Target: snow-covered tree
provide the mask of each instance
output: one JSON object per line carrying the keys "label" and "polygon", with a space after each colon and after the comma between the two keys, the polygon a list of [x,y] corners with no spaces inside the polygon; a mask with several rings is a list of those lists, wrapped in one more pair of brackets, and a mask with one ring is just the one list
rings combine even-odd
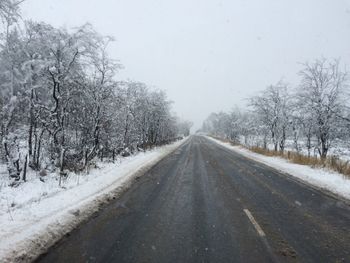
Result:
{"label": "snow-covered tree", "polygon": [[119,62],[109,57],[107,50],[112,38],[102,36],[89,24],[70,30],[32,21],[23,21],[18,24],[20,1],[5,0],[0,2],[0,14],[4,27],[0,43],[0,156],[7,164],[10,177],[17,181],[22,177],[25,181],[27,164],[34,170],[47,169],[60,171],[60,178],[65,174],[67,169],[74,170],[87,169],[93,159],[115,158],[117,154],[129,154],[135,151],[174,140],[181,125],[171,111],[171,103],[164,92],[151,90],[143,83],[132,81],[120,82],[116,81],[116,74],[122,66]]}
{"label": "snow-covered tree", "polygon": [[270,85],[267,89],[263,91],[261,95],[253,97],[250,102],[250,105],[259,118],[259,119],[263,125],[266,125],[270,132],[270,135],[274,146],[274,150],[277,151],[279,146],[280,151],[284,152],[286,138],[286,134],[289,123],[290,114],[289,95],[287,91],[287,86],[281,82],[276,85]]}
{"label": "snow-covered tree", "polygon": [[326,157],[332,142],[336,135],[338,117],[341,113],[344,106],[342,102],[342,94],[344,90],[347,78],[346,72],[341,70],[339,65],[339,61],[327,61],[325,58],[320,60],[317,60],[312,63],[305,63],[304,68],[299,73],[302,79],[298,95],[300,103],[299,105],[306,117],[306,122],[313,125],[315,134],[318,142],[317,149],[322,159]]}

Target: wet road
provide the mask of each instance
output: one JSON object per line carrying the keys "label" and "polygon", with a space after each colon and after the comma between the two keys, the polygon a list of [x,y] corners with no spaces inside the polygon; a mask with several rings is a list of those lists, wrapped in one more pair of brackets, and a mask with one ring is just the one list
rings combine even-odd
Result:
{"label": "wet road", "polygon": [[150,170],[117,200],[114,201],[97,215],[51,249],[47,254],[40,258],[37,262],[232,262],[350,262],[350,207],[343,202],[295,181],[271,168],[255,162],[220,146],[204,137],[192,136],[189,140]]}

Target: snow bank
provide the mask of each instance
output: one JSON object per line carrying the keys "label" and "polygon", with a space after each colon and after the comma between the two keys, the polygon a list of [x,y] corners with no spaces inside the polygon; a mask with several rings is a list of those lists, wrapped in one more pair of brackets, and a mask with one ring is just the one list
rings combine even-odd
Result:
{"label": "snow bank", "polygon": [[231,144],[220,141],[211,137],[205,136],[209,139],[219,144],[244,156],[267,165],[293,176],[305,182],[315,186],[326,190],[336,194],[346,199],[350,200],[350,179],[338,173],[324,169],[314,168],[308,166],[291,163],[285,159],[278,157],[270,157],[255,153],[244,148],[239,146],[232,146]]}
{"label": "snow bank", "polygon": [[48,247],[52,245],[99,209],[104,204],[117,196],[132,183],[133,179],[141,175],[160,160],[180,146],[186,139],[174,143],[122,159],[117,164],[104,164],[100,168],[92,170],[90,175],[70,176],[64,184],[65,189],[58,186],[57,176],[48,175],[44,184],[34,176],[25,183],[16,188],[8,187],[4,185],[0,186],[0,262],[29,261],[46,251]]}

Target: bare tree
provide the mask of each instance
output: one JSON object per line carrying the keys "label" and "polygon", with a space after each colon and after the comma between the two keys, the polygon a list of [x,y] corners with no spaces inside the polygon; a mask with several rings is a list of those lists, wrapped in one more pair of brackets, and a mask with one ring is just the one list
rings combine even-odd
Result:
{"label": "bare tree", "polygon": [[312,63],[305,63],[304,68],[299,73],[302,79],[298,95],[300,99],[300,106],[306,115],[311,115],[312,123],[315,127],[315,133],[318,143],[317,149],[321,158],[325,158],[328,152],[335,134],[337,116],[340,112],[343,106],[340,99],[347,79],[347,75],[346,72],[342,71],[339,66],[339,61],[327,61],[325,58],[320,60],[316,60]]}
{"label": "bare tree", "polygon": [[287,90],[287,86],[280,81],[277,85],[270,85],[267,89],[263,91],[261,95],[253,97],[250,101],[250,105],[255,113],[260,117],[261,123],[267,126],[270,131],[271,138],[274,146],[274,150],[277,151],[278,147],[282,153],[285,147],[286,135],[287,130],[289,123],[290,112],[289,100],[289,96]]}
{"label": "bare tree", "polygon": [[4,0],[0,2],[0,16],[3,20],[5,28],[0,45],[0,150],[2,161],[6,161],[10,178],[14,179],[15,184],[26,180],[27,165],[34,170],[47,169],[59,172],[59,182],[69,169],[74,171],[86,169],[97,159],[115,159],[116,155],[126,153],[130,154],[141,149],[169,142],[176,138],[181,126],[171,112],[171,103],[164,92],[151,90],[143,83],[131,81],[120,83],[115,80],[116,74],[121,67],[118,61],[111,59],[108,55],[107,48],[113,38],[101,36],[89,24],[73,29],[56,28],[48,24],[29,21],[19,24],[15,23],[19,17],[19,1]]}

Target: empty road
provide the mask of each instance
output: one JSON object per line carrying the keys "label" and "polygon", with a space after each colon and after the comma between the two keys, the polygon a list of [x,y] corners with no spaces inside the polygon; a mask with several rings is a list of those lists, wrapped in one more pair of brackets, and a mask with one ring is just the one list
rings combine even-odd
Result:
{"label": "empty road", "polygon": [[202,136],[192,136],[174,152],[165,158],[140,178],[119,199],[112,202],[96,216],[77,229],[38,260],[39,262],[212,262],[350,262],[350,209],[348,204],[298,182],[262,164],[253,161],[223,147]]}

